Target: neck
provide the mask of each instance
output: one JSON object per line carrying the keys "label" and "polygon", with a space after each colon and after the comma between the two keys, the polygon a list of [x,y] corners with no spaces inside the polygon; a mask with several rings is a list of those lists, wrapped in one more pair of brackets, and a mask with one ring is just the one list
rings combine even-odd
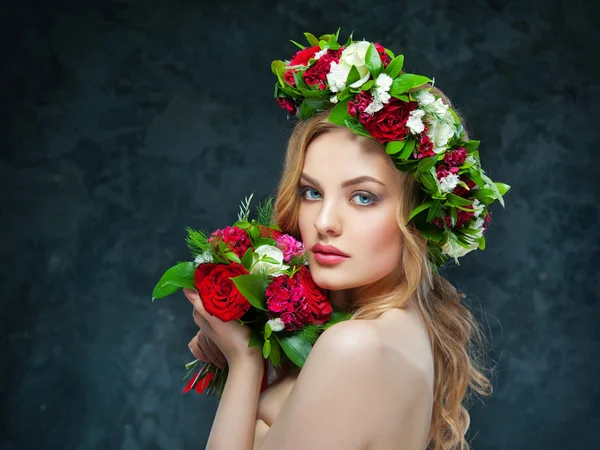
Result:
{"label": "neck", "polygon": [[375,282],[370,284],[346,289],[334,290],[329,290],[329,300],[334,307],[345,312],[350,312],[357,308],[364,301],[377,296],[389,292],[397,283],[398,278],[396,272],[394,271]]}

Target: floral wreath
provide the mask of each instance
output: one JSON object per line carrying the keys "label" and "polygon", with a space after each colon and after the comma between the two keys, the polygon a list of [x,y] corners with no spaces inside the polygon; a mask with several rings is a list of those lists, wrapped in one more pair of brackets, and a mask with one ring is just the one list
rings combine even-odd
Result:
{"label": "floral wreath", "polygon": [[291,115],[305,121],[317,112],[332,109],[328,121],[349,128],[354,134],[373,138],[382,144],[398,170],[411,173],[420,187],[426,194],[426,199],[409,214],[407,225],[412,220],[417,230],[428,240],[429,258],[436,268],[443,265],[452,257],[458,265],[458,258],[476,249],[485,250],[484,233],[493,215],[486,206],[498,200],[504,208],[503,196],[511,187],[506,184],[492,181],[481,168],[478,149],[480,140],[467,140],[460,118],[439,96],[431,92],[435,81],[421,75],[403,72],[404,56],[395,54],[377,42],[353,41],[351,35],[343,46],[338,43],[339,28],[336,33],[323,35],[318,38],[310,33],[304,33],[309,46],[290,41],[301,49],[288,61],[274,60],[270,68],[277,77],[274,95],[280,106]]}

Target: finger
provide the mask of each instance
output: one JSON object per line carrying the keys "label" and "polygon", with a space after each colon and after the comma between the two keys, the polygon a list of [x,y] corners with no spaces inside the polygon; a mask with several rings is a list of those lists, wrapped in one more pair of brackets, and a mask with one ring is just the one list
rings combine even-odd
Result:
{"label": "finger", "polygon": [[189,342],[188,347],[194,356],[198,359],[206,362],[210,362],[209,359],[199,346],[197,342],[197,338],[196,336]]}
{"label": "finger", "polygon": [[219,321],[220,320],[208,313],[204,307],[202,300],[199,295],[195,290],[184,288],[183,290],[185,295],[198,311],[204,320],[205,319],[209,324],[216,323],[215,321]]}
{"label": "finger", "polygon": [[227,364],[227,361],[225,356],[218,346],[209,338],[205,336],[205,340],[206,338],[208,348],[212,350],[218,362],[220,362],[223,367]]}
{"label": "finger", "polygon": [[205,355],[209,358],[209,362],[214,364],[221,368],[225,365],[217,353],[214,348],[216,346],[211,346],[207,338],[205,332],[199,331],[196,337],[198,345],[200,346]]}
{"label": "finger", "polygon": [[194,321],[199,328],[206,331],[207,330],[212,330],[212,328],[210,325],[197,309],[194,306],[193,311],[193,317]]}

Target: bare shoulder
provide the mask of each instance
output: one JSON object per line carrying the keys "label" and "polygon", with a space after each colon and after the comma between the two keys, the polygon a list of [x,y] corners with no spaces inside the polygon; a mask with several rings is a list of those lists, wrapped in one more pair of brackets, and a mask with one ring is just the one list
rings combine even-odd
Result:
{"label": "bare shoulder", "polygon": [[428,378],[410,355],[390,343],[393,339],[386,325],[372,320],[353,320],[336,324],[328,329],[320,336],[305,363],[295,384],[265,440],[263,449],[332,448],[363,449],[376,442],[390,442],[394,439],[420,441],[426,436],[429,424],[430,387]]}

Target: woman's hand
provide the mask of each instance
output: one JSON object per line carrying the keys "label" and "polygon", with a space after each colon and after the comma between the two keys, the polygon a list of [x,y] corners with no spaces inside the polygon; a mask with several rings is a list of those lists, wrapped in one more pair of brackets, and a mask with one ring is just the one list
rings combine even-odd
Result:
{"label": "woman's hand", "polygon": [[[198,356],[205,356],[218,366],[217,361],[224,364],[223,357],[230,366],[239,362],[263,363],[262,349],[255,347],[248,347],[251,330],[247,325],[242,325],[236,320],[225,322],[211,315],[205,310],[199,295],[194,289],[183,289],[185,295],[194,306],[194,321],[202,330],[192,339],[190,349],[198,359],[207,360]],[[202,355],[198,350],[202,350]]]}

